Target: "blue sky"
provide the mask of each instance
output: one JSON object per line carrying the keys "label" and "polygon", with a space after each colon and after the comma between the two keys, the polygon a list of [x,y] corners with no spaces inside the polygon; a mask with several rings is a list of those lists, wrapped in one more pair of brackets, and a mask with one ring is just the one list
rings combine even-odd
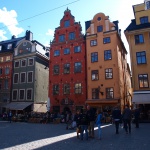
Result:
{"label": "blue sky", "polygon": [[[134,16],[132,6],[133,5],[139,4],[144,2],[144,0],[88,0],[50,0],[0,0],[0,41],[10,39],[12,35],[16,35],[18,37],[24,36],[27,29],[33,32],[33,38],[38,41],[44,45],[48,45],[53,38],[53,33],[56,27],[58,27],[61,20],[67,7],[71,10],[72,15],[75,17],[75,21],[78,22],[80,21],[82,28],[82,32],[85,33],[85,21],[93,19],[94,15],[100,12],[104,13],[105,15],[109,16],[111,21],[119,20],[119,27],[122,31],[122,39],[128,52],[128,45],[125,37],[123,32],[130,23]],[[30,17],[32,19],[26,19]],[[129,55],[128,60],[129,62]]]}

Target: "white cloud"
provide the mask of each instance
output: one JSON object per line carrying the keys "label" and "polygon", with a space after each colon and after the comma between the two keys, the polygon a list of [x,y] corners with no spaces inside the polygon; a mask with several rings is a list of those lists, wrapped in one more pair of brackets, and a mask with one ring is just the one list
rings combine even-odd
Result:
{"label": "white cloud", "polygon": [[0,30],[0,41],[7,40],[7,37],[3,34],[7,34],[6,33],[4,30]]}
{"label": "white cloud", "polygon": [[53,36],[54,35],[54,31],[52,29],[48,29],[47,33],[45,34],[48,35]]}
{"label": "white cloud", "polygon": [[5,8],[0,9],[0,23],[1,23],[8,28],[8,29],[12,36],[13,35],[18,36],[20,34],[24,31],[24,29],[20,27],[17,27],[18,23],[17,19],[15,18],[17,18],[17,14],[15,10],[12,10],[8,11],[7,8],[3,7]]}

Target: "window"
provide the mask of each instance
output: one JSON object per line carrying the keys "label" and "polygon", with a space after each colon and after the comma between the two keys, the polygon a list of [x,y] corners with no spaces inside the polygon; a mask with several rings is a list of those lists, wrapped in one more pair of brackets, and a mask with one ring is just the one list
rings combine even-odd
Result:
{"label": "window", "polygon": [[23,42],[23,46],[27,46],[27,42]]}
{"label": "window", "polygon": [[98,62],[98,53],[96,52],[92,53],[91,54],[91,62]]}
{"label": "window", "polygon": [[93,88],[92,91],[92,99],[99,99],[99,92],[98,88]]}
{"label": "window", "polygon": [[25,67],[26,65],[26,60],[21,60],[21,67]]}
{"label": "window", "polygon": [[12,44],[8,44],[7,47],[7,49],[12,49]]}
{"label": "window", "polygon": [[13,95],[12,93],[13,100],[17,100],[18,90],[13,90]]}
{"label": "window", "polygon": [[0,67],[0,75],[2,75],[3,71],[2,67],[1,69]]}
{"label": "window", "polygon": [[90,43],[91,46],[96,46],[97,44],[97,40],[91,40]]}
{"label": "window", "polygon": [[19,67],[19,61],[15,61],[14,67],[17,68]]}
{"label": "window", "polygon": [[97,32],[102,32],[103,30],[103,26],[101,25],[102,26],[97,26]]}
{"label": "window", "polygon": [[59,38],[59,42],[64,42],[65,40],[65,35],[60,35]]}
{"label": "window", "polygon": [[146,4],[146,9],[150,9],[150,1],[147,1]]}
{"label": "window", "polygon": [[106,98],[109,99],[113,99],[114,95],[114,93],[113,88],[106,88]]}
{"label": "window", "polygon": [[140,22],[141,24],[148,23],[148,16],[145,16],[140,18]]}
{"label": "window", "polygon": [[110,37],[105,37],[107,38],[103,38],[103,43],[105,44],[110,43]]}
{"label": "window", "polygon": [[6,61],[10,61],[10,56],[6,56]]}
{"label": "window", "polygon": [[28,61],[28,66],[33,66],[34,64],[34,58],[29,58]]}
{"label": "window", "polygon": [[105,50],[104,53],[104,60],[111,60],[112,58],[111,50]]}
{"label": "window", "polygon": [[81,83],[76,83],[75,86],[75,94],[81,94],[82,92],[82,88]]}
{"label": "window", "polygon": [[105,70],[105,78],[108,79],[112,79],[113,75],[112,69],[110,68],[106,69]]}
{"label": "window", "polygon": [[58,95],[59,93],[59,85],[53,85],[53,95]]}
{"label": "window", "polygon": [[140,35],[135,35],[135,44],[144,43],[144,39],[143,34],[138,34]]}
{"label": "window", "polygon": [[70,32],[69,35],[69,40],[74,40],[75,38],[75,33],[74,32]]}
{"label": "window", "polygon": [[76,62],[74,66],[74,72],[76,73],[80,73],[81,71],[81,63],[80,62]]}
{"label": "window", "polygon": [[81,52],[81,47],[79,46],[75,46],[74,48],[74,52],[77,53]]}
{"label": "window", "polygon": [[136,54],[137,64],[146,64],[146,52],[144,51],[142,52],[137,52]]}
{"label": "window", "polygon": [[7,79],[5,80],[4,81],[4,89],[8,89],[8,79]]}
{"label": "window", "polygon": [[98,70],[93,70],[91,71],[92,81],[100,79],[99,78]]}
{"label": "window", "polygon": [[9,67],[6,67],[5,70],[5,74],[8,75],[9,73],[9,69],[10,71]]}
{"label": "window", "polygon": [[2,45],[0,45],[0,52],[2,49]]}
{"label": "window", "polygon": [[59,73],[59,65],[54,65],[53,75],[54,73],[54,75],[58,75]]}
{"label": "window", "polygon": [[101,17],[98,17],[97,20],[100,21],[101,19]]}
{"label": "window", "polygon": [[34,82],[33,81],[33,72],[31,71],[29,72],[28,73],[28,77],[27,80],[28,78],[28,83]]}
{"label": "window", "polygon": [[54,52],[54,56],[59,56],[60,54],[60,50],[55,50]]}
{"label": "window", "polygon": [[68,20],[67,19],[64,23],[65,28],[66,27],[69,27],[70,25],[70,21]]}
{"label": "window", "polygon": [[21,89],[19,91],[19,98],[20,100],[24,100],[25,98],[25,90]]}
{"label": "window", "polygon": [[26,75],[26,74],[27,73],[23,72],[21,73],[20,74],[20,83],[25,83]]}
{"label": "window", "polygon": [[70,94],[70,85],[68,84],[64,84],[64,89],[63,87],[64,91],[64,94]]}
{"label": "window", "polygon": [[70,64],[68,63],[69,64],[64,64],[64,74],[69,74],[70,72]]}
{"label": "window", "polygon": [[32,98],[32,89],[27,89],[26,98],[27,100],[31,100]]}
{"label": "window", "polygon": [[19,81],[19,74],[14,74],[14,84],[17,84]]}
{"label": "window", "polygon": [[4,61],[2,56],[1,58],[0,56],[0,62],[3,62]]}
{"label": "window", "polygon": [[146,74],[140,74],[139,76],[138,74],[139,86],[141,88],[148,88],[149,86],[148,79],[148,75]]}
{"label": "window", "polygon": [[70,54],[70,49],[69,48],[65,48],[64,51],[64,53],[65,55]]}

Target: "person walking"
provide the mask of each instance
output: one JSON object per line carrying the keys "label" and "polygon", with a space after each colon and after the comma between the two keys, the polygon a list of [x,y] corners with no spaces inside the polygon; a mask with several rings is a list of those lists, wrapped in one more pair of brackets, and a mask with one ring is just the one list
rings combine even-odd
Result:
{"label": "person walking", "polygon": [[85,110],[83,110],[83,113],[81,115],[80,122],[81,130],[80,139],[83,140],[83,135],[85,130],[85,137],[87,141],[88,139],[88,129],[89,119],[87,114]]}
{"label": "person walking", "polygon": [[136,128],[139,128],[139,123],[140,113],[140,109],[138,108],[136,108],[134,112],[135,125]]}
{"label": "person walking", "polygon": [[80,124],[81,116],[80,112],[81,114],[80,110],[77,110],[75,115],[74,120],[76,122],[77,130],[76,129],[77,134],[77,138],[79,138],[79,133],[81,133],[81,127]]}
{"label": "person walking", "polygon": [[87,115],[89,119],[89,124],[88,128],[89,132],[89,136],[90,138],[94,138],[94,132],[95,118],[95,113],[93,109],[88,105],[87,106]]}
{"label": "person walking", "polygon": [[131,132],[131,122],[132,116],[132,112],[127,104],[125,107],[125,109],[123,113],[124,129],[125,127],[126,134],[128,134],[128,130],[130,134]]}
{"label": "person walking", "polygon": [[116,132],[116,134],[119,134],[119,125],[121,121],[121,112],[119,108],[117,107],[116,106],[112,113],[112,117],[115,124]]}
{"label": "person walking", "polygon": [[12,117],[12,113],[13,112],[9,111],[8,117],[9,119],[10,124],[11,123]]}
{"label": "person walking", "polygon": [[97,112],[96,124],[98,128],[98,139],[101,140],[102,136],[101,125],[102,115],[100,109],[98,109]]}

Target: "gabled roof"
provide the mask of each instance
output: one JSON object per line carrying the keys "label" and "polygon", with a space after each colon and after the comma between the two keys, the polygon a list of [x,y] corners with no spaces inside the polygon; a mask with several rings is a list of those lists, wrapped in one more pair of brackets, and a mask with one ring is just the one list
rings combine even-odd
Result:
{"label": "gabled roof", "polygon": [[147,23],[136,25],[136,20],[134,19],[132,19],[130,24],[126,29],[124,32],[129,31],[137,30],[146,28],[150,28],[150,23]]}

